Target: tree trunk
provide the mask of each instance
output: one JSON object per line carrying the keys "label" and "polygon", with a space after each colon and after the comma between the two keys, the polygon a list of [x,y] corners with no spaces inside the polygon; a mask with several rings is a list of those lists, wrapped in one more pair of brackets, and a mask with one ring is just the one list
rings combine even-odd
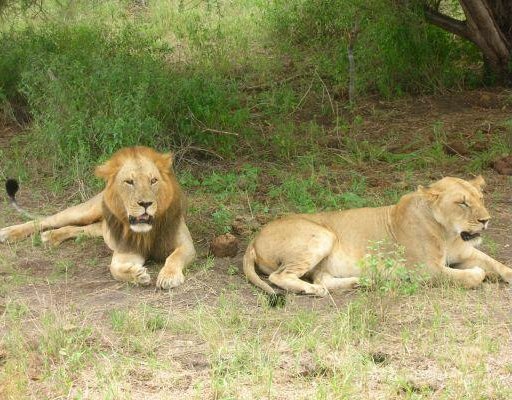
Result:
{"label": "tree trunk", "polygon": [[460,21],[443,14],[431,7],[426,8],[426,17],[429,22],[473,42],[482,52],[484,58],[498,80],[504,83],[512,83],[512,0],[458,0],[466,17],[466,21]]}

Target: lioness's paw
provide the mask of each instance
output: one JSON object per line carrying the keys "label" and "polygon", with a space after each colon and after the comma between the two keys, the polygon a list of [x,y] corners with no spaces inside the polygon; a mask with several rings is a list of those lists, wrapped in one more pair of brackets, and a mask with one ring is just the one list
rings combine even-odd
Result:
{"label": "lioness's paw", "polygon": [[184,282],[185,278],[181,271],[171,274],[167,273],[163,268],[159,274],[157,279],[156,286],[161,289],[167,290],[179,286]]}
{"label": "lioness's paw", "polygon": [[317,296],[322,297],[323,297],[327,296],[329,292],[328,291],[326,287],[320,284],[311,284],[311,290],[306,293],[309,294]]}
{"label": "lioness's paw", "polygon": [[484,270],[482,268],[478,267],[474,267],[466,271],[470,273],[470,276],[467,283],[467,286],[471,288],[475,287],[481,284],[485,278],[486,274]]}
{"label": "lioness's paw", "polygon": [[510,284],[512,284],[512,270],[511,268],[507,268],[507,270],[501,274],[502,279],[506,282]]}

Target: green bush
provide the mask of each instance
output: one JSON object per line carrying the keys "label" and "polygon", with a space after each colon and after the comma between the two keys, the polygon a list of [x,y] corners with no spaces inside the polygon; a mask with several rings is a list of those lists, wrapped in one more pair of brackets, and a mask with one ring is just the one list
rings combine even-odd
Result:
{"label": "green bush", "polygon": [[229,155],[236,140],[236,136],[213,133],[209,129],[243,132],[248,114],[240,104],[235,84],[220,77],[195,71],[180,71],[172,69],[165,57],[171,50],[158,44],[154,38],[128,26],[117,31],[105,27],[76,24],[72,26],[47,25],[40,28],[6,33],[0,38],[0,92],[6,99],[24,98],[34,121],[34,136],[30,147],[40,155],[42,150],[59,168],[77,164],[88,165],[108,156],[122,146],[141,144],[164,148],[179,144],[189,143],[207,147],[214,146],[217,153]]}
{"label": "green bush", "polygon": [[478,78],[471,69],[467,68],[468,62],[475,63],[478,59],[478,52],[470,44],[456,39],[448,33],[426,23],[423,17],[421,7],[415,7],[413,2],[402,3],[390,0],[275,0],[270,14],[274,29],[282,42],[296,50],[297,57],[308,59],[304,54],[309,54],[309,61],[318,69],[319,73],[332,81],[342,92],[348,89],[348,50],[349,34],[354,28],[357,20],[359,31],[354,49],[357,88],[361,92],[376,91],[385,96],[390,97],[409,92],[426,92],[445,87],[475,84]]}

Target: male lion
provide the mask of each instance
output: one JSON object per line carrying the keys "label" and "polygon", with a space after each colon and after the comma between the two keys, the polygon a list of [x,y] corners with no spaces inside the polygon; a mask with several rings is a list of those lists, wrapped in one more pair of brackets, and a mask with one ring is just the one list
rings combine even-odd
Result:
{"label": "male lion", "polygon": [[55,245],[81,234],[89,236],[102,236],[113,253],[110,269],[114,279],[146,285],[150,283],[150,277],[144,265],[146,259],[165,260],[165,264],[159,273],[156,283],[157,287],[167,289],[177,286],[184,282],[183,268],[195,259],[195,251],[191,237],[185,222],[185,198],[175,177],[172,167],[172,154],[161,154],[150,148],[140,146],[120,149],[106,162],[96,168],[96,175],[106,180],[106,187],[103,191],[84,203],[69,208],[54,215],[22,224],[0,229],[0,242],[20,240],[38,231],[45,231],[42,235],[42,241]]}
{"label": "male lion", "polygon": [[[474,247],[481,243],[480,234],[487,227],[490,216],[483,203],[482,188],[486,182],[480,176],[470,181],[450,177],[446,177],[425,188],[420,186],[417,191],[403,196],[396,205],[374,208],[365,208],[334,212],[293,215],[274,221],[265,226],[249,245],[243,260],[244,273],[251,282],[268,293],[275,294],[272,287],[260,279],[255,270],[255,263],[262,272],[269,275],[270,282],[288,291],[324,296],[332,289],[353,287],[357,285],[361,270],[358,262],[364,257],[370,243],[382,240],[402,246],[405,251],[405,258],[410,265],[424,266],[430,274],[443,274],[469,288],[478,286],[488,273],[496,273],[508,283],[512,283],[512,270]],[[304,281],[301,277],[308,278],[312,283]]]}

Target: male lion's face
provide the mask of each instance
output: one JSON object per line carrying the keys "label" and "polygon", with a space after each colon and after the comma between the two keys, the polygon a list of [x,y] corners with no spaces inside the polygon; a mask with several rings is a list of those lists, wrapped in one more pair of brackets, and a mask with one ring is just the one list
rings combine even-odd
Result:
{"label": "male lion's face", "polygon": [[113,183],[116,186],[117,192],[125,209],[127,218],[130,225],[130,229],[135,232],[147,232],[151,230],[154,218],[158,208],[157,199],[162,177],[156,165],[148,158],[127,159],[119,170]]}
{"label": "male lion's face", "polygon": [[482,187],[485,185],[484,179],[480,176],[470,181],[466,181],[461,179],[448,177],[441,180],[431,185],[427,190],[435,199],[432,203],[432,210],[437,221],[443,225],[449,231],[460,236],[463,241],[480,241],[480,233],[487,228],[490,217],[489,213],[485,207],[483,199]]}

